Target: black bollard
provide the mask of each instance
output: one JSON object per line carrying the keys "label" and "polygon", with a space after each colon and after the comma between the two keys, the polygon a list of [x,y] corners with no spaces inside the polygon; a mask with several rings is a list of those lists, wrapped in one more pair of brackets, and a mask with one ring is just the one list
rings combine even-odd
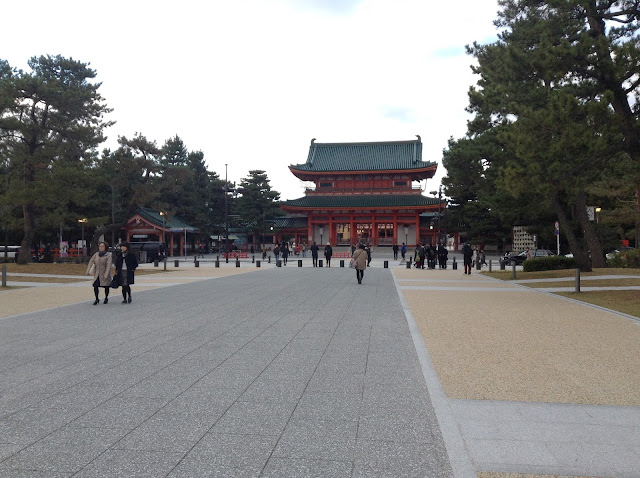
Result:
{"label": "black bollard", "polygon": [[238,260],[236,260],[236,267],[239,268],[240,266],[240,261]]}
{"label": "black bollard", "polygon": [[220,264],[219,259],[216,259],[215,263],[215,267],[218,268],[220,267]]}
{"label": "black bollard", "polygon": [[257,261],[256,262],[256,266],[257,268],[261,267],[261,261],[259,260]]}
{"label": "black bollard", "polygon": [[411,262],[409,259],[406,263],[406,268],[409,269],[411,268]]}
{"label": "black bollard", "polygon": [[194,264],[196,268],[199,268],[199,261],[196,260],[194,263]]}
{"label": "black bollard", "polygon": [[268,259],[268,263],[271,263],[271,257],[269,254]]}
{"label": "black bollard", "polygon": [[457,270],[457,264],[456,259],[454,256],[452,264],[452,268],[453,270]]}
{"label": "black bollard", "polygon": [[155,261],[154,259],[154,267],[159,267],[159,262],[157,258]]}
{"label": "black bollard", "polygon": [[480,261],[476,261],[476,270],[481,270],[482,265]]}
{"label": "black bollard", "polygon": [[512,279],[516,279],[516,266],[515,261],[512,266]]}
{"label": "black bollard", "polygon": [[298,260],[298,267],[302,267],[303,266],[302,263],[303,261],[302,260]]}
{"label": "black bollard", "polygon": [[179,267],[179,260],[174,260],[174,267]]}
{"label": "black bollard", "polygon": [[324,261],[320,260],[318,262],[318,267],[323,267],[323,262]]}
{"label": "black bollard", "polygon": [[253,255],[252,258],[252,263],[255,263],[255,255]]}
{"label": "black bollard", "polygon": [[164,265],[164,271],[168,270],[167,269],[167,258],[165,257],[163,261]]}
{"label": "black bollard", "polygon": [[575,291],[576,293],[580,293],[580,269],[578,268],[576,268],[575,273]]}
{"label": "black bollard", "polygon": [[7,285],[7,268],[6,264],[3,264],[2,267],[2,287],[6,287]]}
{"label": "black bollard", "polygon": [[345,266],[345,262],[344,260],[340,260],[340,267],[344,267]]}
{"label": "black bollard", "polygon": [[384,269],[388,268],[388,260],[387,262],[385,259],[383,268],[386,268]]}
{"label": "black bollard", "polygon": [[488,267],[489,265],[489,271],[491,274],[492,270],[492,261],[490,258],[489,262]]}

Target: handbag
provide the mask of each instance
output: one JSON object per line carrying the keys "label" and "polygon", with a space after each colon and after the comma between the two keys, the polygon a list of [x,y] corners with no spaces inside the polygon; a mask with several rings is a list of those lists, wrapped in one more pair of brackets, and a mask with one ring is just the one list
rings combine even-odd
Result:
{"label": "handbag", "polygon": [[112,278],[111,284],[110,287],[114,289],[115,289],[119,288],[120,284],[120,279],[119,274],[115,274]]}
{"label": "handbag", "polygon": [[349,264],[349,268],[354,269],[356,269],[357,264],[357,260],[355,259],[351,259]]}

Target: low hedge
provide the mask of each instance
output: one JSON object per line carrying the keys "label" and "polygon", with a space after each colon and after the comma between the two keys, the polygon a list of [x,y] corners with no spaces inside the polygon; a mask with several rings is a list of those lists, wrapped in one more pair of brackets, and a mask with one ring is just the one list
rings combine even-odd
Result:
{"label": "low hedge", "polygon": [[547,257],[535,258],[524,261],[523,266],[523,271],[528,272],[554,270],[572,269],[576,268],[576,263],[574,258],[569,258],[562,256],[549,256]]}
{"label": "low hedge", "polygon": [[640,268],[640,250],[636,249],[631,249],[623,251],[614,254],[612,257],[607,259],[607,266],[614,268]]}

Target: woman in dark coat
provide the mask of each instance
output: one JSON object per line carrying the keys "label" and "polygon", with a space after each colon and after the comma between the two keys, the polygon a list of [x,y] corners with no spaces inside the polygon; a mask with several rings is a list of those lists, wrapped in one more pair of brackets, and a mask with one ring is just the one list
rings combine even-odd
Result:
{"label": "woman in dark coat", "polygon": [[134,253],[130,251],[130,245],[127,241],[120,243],[121,252],[118,256],[115,263],[116,269],[116,273],[122,286],[123,304],[130,303],[132,302],[131,293],[131,285],[134,284],[134,272],[138,265],[138,261]]}
{"label": "woman in dark coat", "polygon": [[324,249],[324,253],[327,265],[327,267],[330,267],[330,265],[332,254],[332,248],[329,242],[327,244]]}

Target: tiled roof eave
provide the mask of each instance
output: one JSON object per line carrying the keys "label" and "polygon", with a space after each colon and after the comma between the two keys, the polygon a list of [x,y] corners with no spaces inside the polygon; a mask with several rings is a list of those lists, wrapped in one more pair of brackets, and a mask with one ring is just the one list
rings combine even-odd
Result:
{"label": "tiled roof eave", "polygon": [[298,168],[291,166],[288,167],[294,175],[297,172],[306,175],[311,175],[342,174],[346,175],[375,174],[398,174],[407,173],[409,174],[419,172],[429,172],[438,168],[436,163],[432,163],[428,166],[422,166],[414,168],[390,169],[367,169],[357,170],[353,169],[345,170],[314,170]]}

